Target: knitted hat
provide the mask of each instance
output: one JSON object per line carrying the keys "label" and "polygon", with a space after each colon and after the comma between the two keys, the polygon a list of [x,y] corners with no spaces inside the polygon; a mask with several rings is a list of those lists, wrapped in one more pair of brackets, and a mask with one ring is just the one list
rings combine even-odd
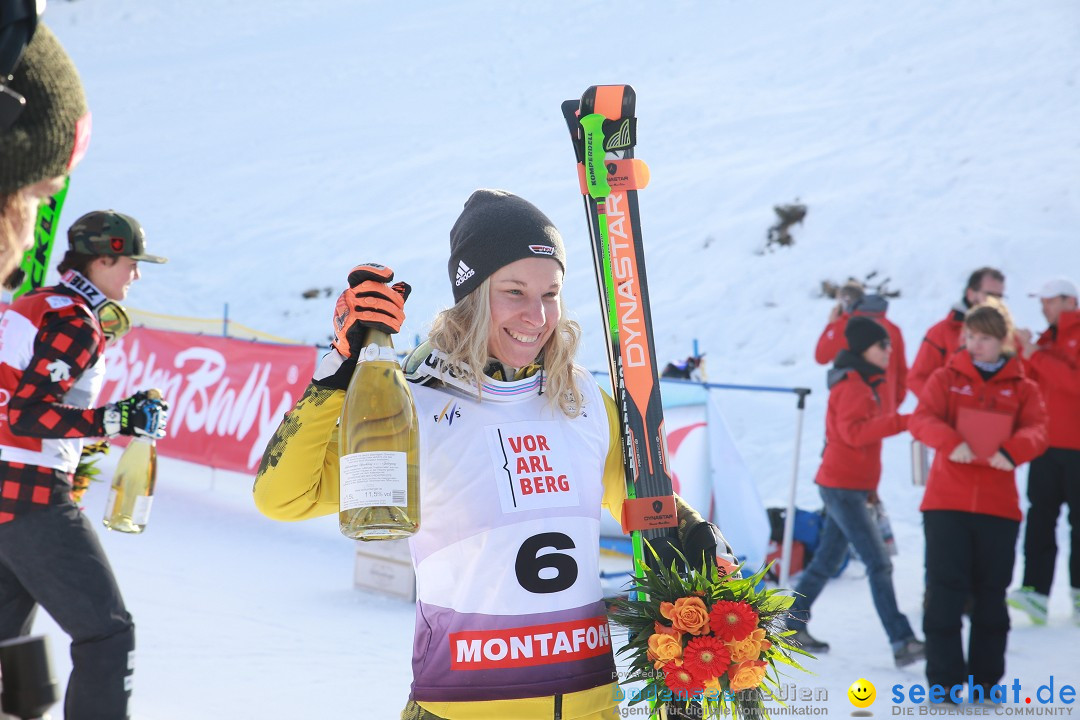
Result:
{"label": "knitted hat", "polygon": [[459,302],[496,271],[518,260],[530,257],[545,257],[553,259],[565,270],[565,253],[561,236],[549,218],[529,202],[511,193],[500,190],[479,189],[473,192],[450,232],[451,252],[448,267],[455,303]]}
{"label": "knitted hat", "polygon": [[138,220],[128,215],[111,210],[90,212],[77,219],[68,230],[69,248],[75,252],[90,255],[125,256],[136,260],[153,263],[167,263],[167,258],[146,253],[145,232]]}
{"label": "knitted hat", "polygon": [[873,319],[865,316],[853,316],[847,322],[844,333],[848,343],[849,350],[855,354],[860,355],[875,344],[884,341],[889,341],[889,336],[885,328]]}
{"label": "knitted hat", "polygon": [[67,174],[84,155],[89,142],[90,128],[90,115],[78,73],[60,43],[48,28],[39,24],[8,87],[26,98],[25,108],[10,128],[0,133],[0,195],[5,195],[47,179]]}

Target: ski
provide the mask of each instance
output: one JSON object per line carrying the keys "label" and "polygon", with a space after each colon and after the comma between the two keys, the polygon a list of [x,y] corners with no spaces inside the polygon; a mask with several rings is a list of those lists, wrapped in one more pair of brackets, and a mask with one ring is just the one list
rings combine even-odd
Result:
{"label": "ski", "polygon": [[581,189],[584,199],[603,314],[613,395],[619,409],[628,500],[623,505],[622,527],[631,534],[636,574],[640,578],[647,561],[643,541],[676,535],[677,518],[667,456],[664,422],[652,330],[637,192],[649,183],[648,166],[633,156],[636,142],[635,93],[629,84],[589,87],[579,101],[564,101],[562,109],[574,146]]}
{"label": "ski", "polygon": [[39,205],[34,228],[34,245],[24,254],[20,267],[23,273],[21,284],[13,292],[13,298],[17,298],[29,291],[43,286],[48,270],[51,254],[59,224],[59,218],[66,196],[70,182],[70,177],[65,178],[63,187],[53,196]]}

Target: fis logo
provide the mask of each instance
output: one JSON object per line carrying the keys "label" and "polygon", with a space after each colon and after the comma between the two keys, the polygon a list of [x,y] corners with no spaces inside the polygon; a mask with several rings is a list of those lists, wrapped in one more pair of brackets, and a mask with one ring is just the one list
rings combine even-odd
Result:
{"label": "fis logo", "polygon": [[459,265],[456,273],[455,286],[456,288],[465,282],[475,274],[475,270],[474,270],[464,263],[464,261],[459,261]]}
{"label": "fis logo", "polygon": [[440,413],[434,416],[434,419],[436,424],[443,420],[445,420],[448,426],[452,425],[454,419],[461,416],[461,412],[456,402],[454,401],[449,401]]}
{"label": "fis logo", "polygon": [[544,245],[530,245],[529,248],[532,253],[539,255],[553,256],[555,251],[554,246]]}

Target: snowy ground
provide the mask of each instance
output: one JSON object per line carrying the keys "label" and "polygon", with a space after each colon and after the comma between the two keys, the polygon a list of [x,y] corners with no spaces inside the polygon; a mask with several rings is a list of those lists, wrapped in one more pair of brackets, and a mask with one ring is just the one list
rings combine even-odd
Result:
{"label": "snowy ground", "polygon": [[[132,536],[100,530],[104,543],[137,624],[138,666],[133,706],[137,720],[213,719],[366,718],[393,720],[409,691],[413,604],[352,589],[353,544],[338,534],[335,517],[292,524],[271,522],[254,512],[250,500],[250,478],[165,459],[161,463],[159,484],[150,525],[144,535]],[[890,714],[889,687],[925,682],[921,664],[897,671],[873,610],[862,565],[854,563],[828,586],[816,604],[812,632],[831,643],[833,652],[807,664],[813,675],[793,673],[789,681],[819,697],[823,689],[827,702],[789,702],[792,707],[825,707],[830,716],[848,715],[853,709],[845,693],[854,680],[865,678],[875,684],[880,698],[871,709],[878,717]],[[1059,582],[1052,596],[1051,624],[1041,628],[1016,619],[1010,639],[1006,683],[1016,677],[1030,695],[1053,674],[1057,690],[1064,683],[1080,686],[1080,628],[1068,622],[1067,591]],[[894,524],[901,553],[894,561],[899,603],[917,629],[921,623],[922,537],[912,512],[899,512]],[[70,670],[64,635],[46,615],[40,615],[35,631],[49,634],[56,667],[62,681]],[[96,525],[103,513],[105,487],[95,486],[88,495],[86,513]]]}
{"label": "snowy ground", "polygon": [[[414,286],[404,338],[419,334],[436,310],[450,302],[445,269],[448,230],[472,188],[505,187],[532,199],[552,217],[568,241],[568,305],[586,328],[585,365],[603,367],[585,228],[559,103],[597,82],[631,82],[639,91],[640,155],[652,167],[652,185],[641,196],[659,358],[685,357],[695,338],[708,353],[711,380],[810,387],[797,488],[800,507],[820,506],[812,481],[823,433],[824,373],[811,356],[830,303],[818,297],[819,282],[877,273],[902,292],[888,314],[906,332],[909,361],[925,328],[945,315],[971,268],[991,263],[1008,273],[1008,300],[1020,325],[1042,329],[1037,303],[1025,294],[1052,273],[1080,274],[1077,180],[1080,163],[1080,7],[1072,0],[962,0],[925,4],[620,2],[532,3],[236,0],[226,3],[114,0],[49,4],[47,18],[82,70],[94,112],[94,141],[74,178],[65,217],[103,206],[131,212],[147,226],[153,251],[172,257],[166,266],[148,268],[129,302],[155,312],[216,317],[228,302],[233,321],[310,343],[326,339],[328,300],[301,300],[307,288],[337,287],[355,261],[388,262]],[[152,524],[146,535],[103,537],[139,627],[136,715],[142,720],[186,718],[394,718],[408,692],[412,607],[351,590],[352,545],[338,536],[333,519],[288,525],[263,520],[250,505],[250,479],[165,460]],[[851,713],[844,690],[861,676],[878,686],[877,716],[890,714],[888,686],[922,682],[921,669],[895,671],[857,564],[822,594],[811,629],[835,647],[798,684],[827,690],[829,714]],[[784,504],[791,472],[795,413],[793,397],[732,392],[724,397],[730,427],[768,505]],[[1064,569],[1060,562],[1049,629],[1015,623],[1006,672],[1032,691],[1054,674],[1057,683],[1080,683],[1080,630],[1069,623]],[[886,442],[883,492],[901,548],[895,572],[901,606],[920,627],[922,545],[917,490],[909,485],[906,435]],[[793,247],[761,255],[773,205],[799,199],[811,208]],[[63,675],[66,642],[47,618],[42,618]],[[87,510],[97,523],[105,492],[96,487]]]}

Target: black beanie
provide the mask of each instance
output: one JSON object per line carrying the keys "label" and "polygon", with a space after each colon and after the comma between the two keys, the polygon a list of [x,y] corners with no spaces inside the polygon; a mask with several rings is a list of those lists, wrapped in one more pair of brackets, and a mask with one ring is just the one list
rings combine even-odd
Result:
{"label": "black beanie", "polygon": [[889,339],[888,333],[884,327],[871,318],[863,316],[853,316],[848,320],[844,332],[848,345],[849,350],[855,354],[860,355],[876,343]]}
{"label": "black beanie", "polygon": [[89,141],[90,118],[82,85],[76,69],[60,43],[48,28],[39,23],[8,88],[25,96],[25,108],[11,127],[0,133],[0,195],[5,195],[45,180],[67,174],[81,158]]}
{"label": "black beanie", "polygon": [[455,303],[459,302],[496,271],[520,259],[531,257],[546,257],[556,260],[565,272],[565,254],[561,235],[547,216],[529,202],[509,192],[500,190],[479,189],[473,192],[450,232],[451,252],[448,267]]}

